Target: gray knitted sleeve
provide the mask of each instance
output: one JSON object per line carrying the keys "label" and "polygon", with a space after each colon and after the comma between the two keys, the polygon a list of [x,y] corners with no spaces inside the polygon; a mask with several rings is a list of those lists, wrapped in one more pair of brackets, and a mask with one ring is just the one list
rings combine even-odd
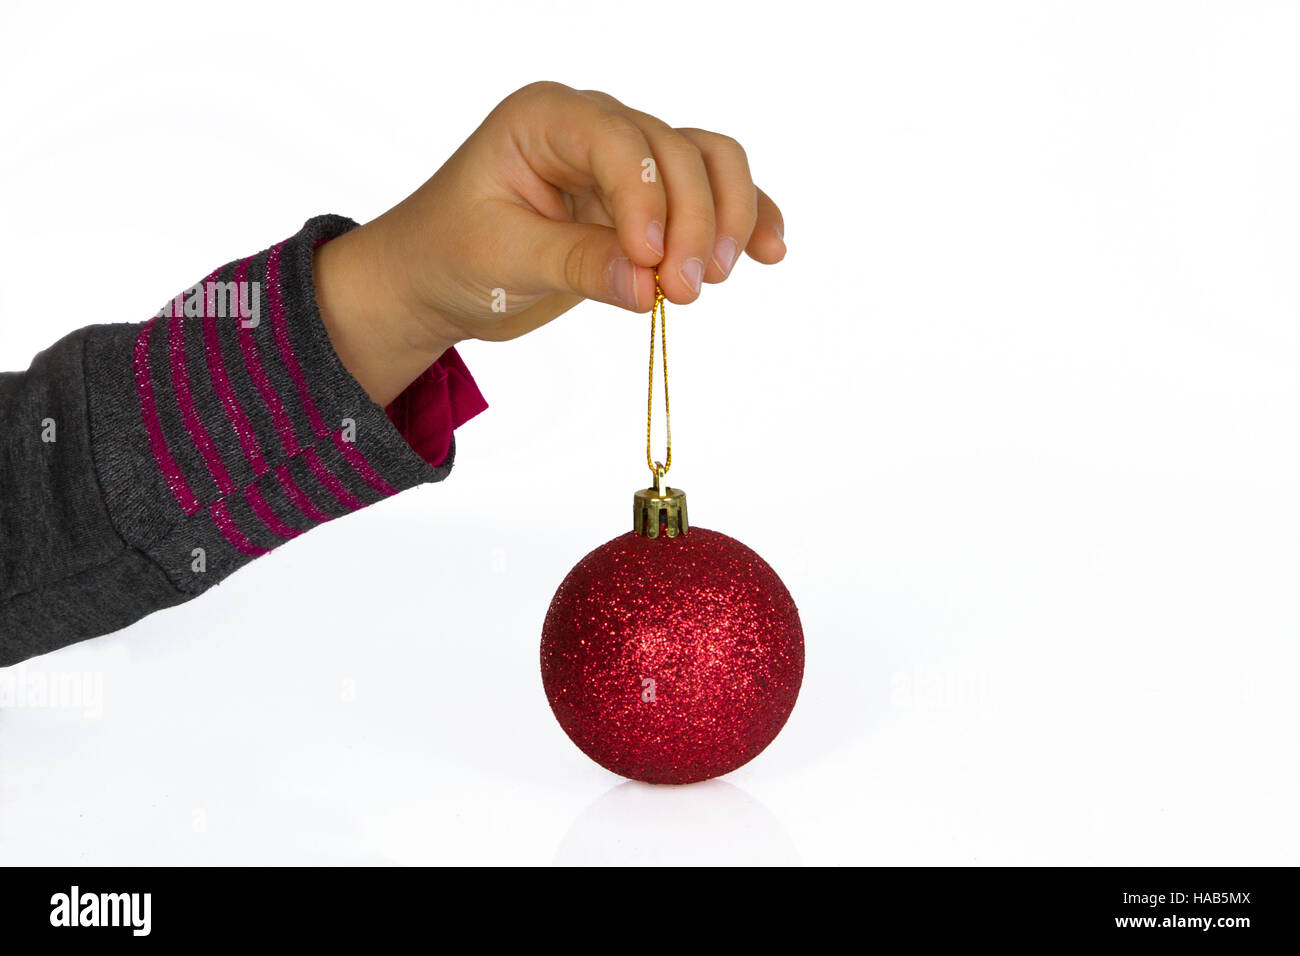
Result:
{"label": "gray knitted sleeve", "polygon": [[298,234],[255,255],[230,262],[186,290],[146,323],[92,326],[73,332],[38,355],[27,371],[0,374],[0,667],[123,627],[149,613],[193,598],[290,538],[412,486],[446,478],[455,454],[451,429],[486,407],[463,363],[452,349],[387,410],[375,404],[337,359],[314,300],[313,248],[357,225],[341,216],[312,218]]}

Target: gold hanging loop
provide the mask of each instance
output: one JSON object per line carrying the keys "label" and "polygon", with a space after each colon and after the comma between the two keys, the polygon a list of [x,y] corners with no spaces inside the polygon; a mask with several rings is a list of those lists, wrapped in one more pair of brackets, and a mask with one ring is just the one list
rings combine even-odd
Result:
{"label": "gold hanging loop", "polygon": [[[668,371],[666,337],[666,300],[659,283],[659,275],[655,272],[656,295],[651,315],[649,372],[648,378],[646,458],[647,465],[655,477],[655,486],[659,486],[664,475],[668,472],[672,462],[670,409],[668,387]],[[653,459],[652,449],[653,393],[655,369],[655,343],[656,323],[660,330],[663,372],[666,439],[666,451],[663,463]]]}
{"label": "gold hanging loop", "polygon": [[[669,487],[664,478],[671,465],[672,458],[666,336],[666,313],[665,300],[656,271],[655,275],[656,295],[651,318],[647,408],[646,462],[652,473],[653,483],[651,487],[637,490],[634,494],[633,530],[636,535],[651,538],[667,537],[671,539],[687,534],[689,530],[685,493],[682,489]],[[653,398],[655,369],[655,345],[656,325],[659,326],[663,371],[666,439],[667,448],[663,462],[655,460],[652,451]]]}

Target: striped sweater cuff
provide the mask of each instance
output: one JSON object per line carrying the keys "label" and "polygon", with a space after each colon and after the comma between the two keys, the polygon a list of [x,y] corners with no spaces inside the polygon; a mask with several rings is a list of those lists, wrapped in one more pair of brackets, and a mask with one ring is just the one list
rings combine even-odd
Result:
{"label": "striped sweater cuff", "polygon": [[444,479],[452,467],[456,448],[450,431],[486,406],[460,356],[449,351],[386,410],[375,404],[337,358],[315,301],[311,254],[317,246],[357,226],[342,216],[321,216],[308,221],[298,234],[258,254],[226,264],[178,296],[144,325],[96,325],[87,339],[85,357],[93,459],[109,515],[122,538],[160,566],[181,592],[198,594],[249,561],[321,523],[359,509],[415,485]]}

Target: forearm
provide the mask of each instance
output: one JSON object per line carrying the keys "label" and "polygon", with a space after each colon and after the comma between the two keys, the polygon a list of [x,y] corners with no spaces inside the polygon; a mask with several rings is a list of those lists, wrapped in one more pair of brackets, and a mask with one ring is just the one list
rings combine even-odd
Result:
{"label": "forearm", "polygon": [[[123,627],[150,612],[197,596],[242,566],[318,525],[418,484],[445,478],[453,461],[452,429],[486,406],[454,349],[410,374],[409,384],[385,411],[342,362],[317,306],[312,254],[355,225],[338,217],[318,217],[287,241],[216,269],[199,286],[204,295],[141,324],[96,325],[75,332],[38,356],[28,371],[0,377],[0,666]],[[239,312],[224,311],[209,291],[229,283],[248,294]]]}

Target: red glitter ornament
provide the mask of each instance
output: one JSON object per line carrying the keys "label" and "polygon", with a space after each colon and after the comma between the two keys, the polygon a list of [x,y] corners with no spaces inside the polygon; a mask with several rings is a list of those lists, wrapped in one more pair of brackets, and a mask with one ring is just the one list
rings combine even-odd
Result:
{"label": "red glitter ornament", "polygon": [[803,634],[796,606],[779,577],[753,550],[725,535],[699,527],[653,537],[630,531],[591,552],[569,573],[554,596],[542,630],[541,657],[543,684],[553,712],[566,733],[585,754],[614,773],[650,783],[688,784],[728,773],[753,759],[777,736],[792,710],[801,684],[804,661]]}
{"label": "red glitter ornament", "polygon": [[662,483],[672,461],[670,424],[665,462],[652,461],[651,446],[656,320],[662,320],[665,420],[669,417],[665,300],[656,275],[656,300],[651,313],[646,462],[655,478],[653,487],[635,492],[633,530],[592,551],[570,571],[554,596],[544,623],[541,645],[541,670],[546,695],[561,727],[584,753],[612,772],[649,783],[686,784],[726,774],[753,759],[776,737],[792,711],[802,680],[804,661],[803,633],[796,606],[780,578],[754,551],[726,535],[688,525],[685,493]]}

